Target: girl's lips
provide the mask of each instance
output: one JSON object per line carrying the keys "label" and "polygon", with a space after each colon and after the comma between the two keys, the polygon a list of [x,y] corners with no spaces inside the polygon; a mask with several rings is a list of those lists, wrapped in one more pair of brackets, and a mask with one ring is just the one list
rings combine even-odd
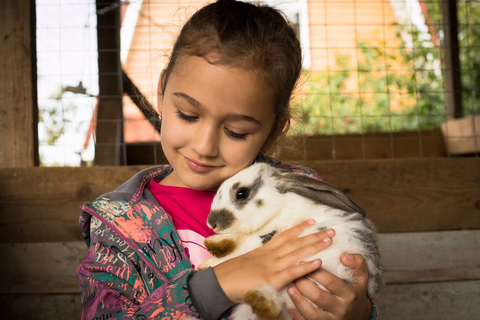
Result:
{"label": "girl's lips", "polygon": [[203,173],[208,172],[212,170],[218,166],[200,163],[186,157],[185,157],[187,164],[191,170],[195,171],[196,172]]}

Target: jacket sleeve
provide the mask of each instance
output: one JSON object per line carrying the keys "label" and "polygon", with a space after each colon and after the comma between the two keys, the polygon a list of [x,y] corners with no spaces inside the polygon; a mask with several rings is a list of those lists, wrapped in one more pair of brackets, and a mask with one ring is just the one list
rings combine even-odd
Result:
{"label": "jacket sleeve", "polygon": [[113,246],[100,243],[95,243],[90,246],[87,256],[77,269],[77,275],[81,290],[82,306],[82,320],[103,319],[183,319],[187,317],[201,319],[194,307],[189,296],[188,281],[194,271],[190,268],[182,271],[165,282],[157,277],[154,271],[148,269],[148,266],[139,263],[136,253],[126,254]]}

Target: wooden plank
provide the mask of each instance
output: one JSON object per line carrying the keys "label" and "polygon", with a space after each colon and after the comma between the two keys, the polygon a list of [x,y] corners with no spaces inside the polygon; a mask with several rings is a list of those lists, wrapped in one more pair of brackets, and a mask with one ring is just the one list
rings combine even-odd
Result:
{"label": "wooden plank", "polygon": [[[450,231],[413,233],[381,234],[379,240],[385,268],[386,283],[402,283],[471,280],[480,279],[480,230],[464,230],[462,231]],[[77,293],[79,289],[75,273],[77,267],[86,255],[87,248],[83,241],[74,241],[70,242],[25,243],[15,244],[0,244],[2,255],[9,263],[0,265],[0,274],[9,275],[0,279],[0,294]]]}
{"label": "wooden plank", "polygon": [[379,244],[385,270],[385,278],[388,283],[398,283],[423,282],[480,279],[480,230],[464,230],[460,231],[426,232],[416,233],[393,233],[379,235]]}
{"label": "wooden plank", "polygon": [[358,134],[332,135],[318,135],[302,137],[290,137],[287,141],[287,145],[292,147],[282,149],[280,153],[280,158],[286,160],[303,160],[307,161],[326,160],[349,160],[382,159],[428,158],[443,157],[447,156],[447,152],[441,130],[437,130],[414,132],[374,133]]}
{"label": "wooden plank", "polygon": [[[2,215],[2,221],[0,225],[0,243],[15,243],[53,241],[68,241],[83,240],[78,225],[78,219],[81,212],[81,206],[84,202],[93,200],[102,194],[115,189],[143,168],[139,167],[128,166],[124,167],[63,168],[56,168],[36,167],[32,168],[0,169],[0,211]],[[35,186],[26,190],[26,185]]]}
{"label": "wooden plank", "polygon": [[[406,319],[415,320],[441,320],[464,319],[476,319],[480,313],[480,305],[477,300],[480,295],[480,281],[460,281],[458,282],[424,283],[414,284],[401,284],[389,285],[379,294],[379,309],[381,319],[388,320]],[[34,319],[39,320],[62,319],[78,319],[81,312],[81,305],[80,294],[56,294],[0,295],[0,305],[2,305],[2,315],[9,319]]]}
{"label": "wooden plank", "polygon": [[33,93],[32,78],[32,60],[32,50],[31,25],[35,20],[30,17],[32,1],[28,0],[5,0],[0,2],[0,69],[3,73],[0,82],[0,167],[34,167],[35,153],[35,140],[36,134],[34,120],[34,114],[36,103]]}
{"label": "wooden plank", "polygon": [[[340,161],[310,162],[305,164],[318,172],[325,181],[344,190],[349,196],[367,212],[367,216],[373,220],[380,232],[421,231],[461,229],[480,229],[480,158],[453,158],[451,159]],[[69,241],[82,240],[77,223],[80,212],[80,206],[86,201],[90,201],[102,194],[113,190],[143,168],[143,166],[121,167],[63,168],[20,168],[0,169],[0,211],[2,215],[2,221],[0,225],[0,243],[58,241]],[[32,185],[33,181],[35,188],[28,188],[28,196],[25,192],[25,185]]]}
{"label": "wooden plank", "polygon": [[416,284],[389,285],[379,294],[379,319],[386,320],[408,319],[411,320],[442,320],[465,319],[478,319],[480,312],[480,281],[461,281],[457,282],[426,283]]}
{"label": "wooden plank", "polygon": [[63,319],[80,319],[81,309],[81,299],[80,294],[50,294],[46,295],[40,294],[16,295],[0,295],[0,304],[2,307],[2,318],[7,319],[33,319],[40,320]]}
{"label": "wooden plank", "polygon": [[397,232],[463,229],[480,229],[480,158],[438,158],[421,160],[415,159],[355,161],[326,161],[308,162],[307,165],[317,171],[325,181],[341,189],[355,202],[366,211],[367,215],[376,225],[380,232]]}
{"label": "wooden plank", "polygon": [[87,247],[85,242],[73,241],[75,242],[55,242],[33,243],[11,244],[0,244],[0,251],[3,257],[9,261],[0,265],[0,272],[3,276],[0,279],[0,294],[17,294],[56,293],[79,293],[79,287],[76,276],[76,269],[87,253]]}

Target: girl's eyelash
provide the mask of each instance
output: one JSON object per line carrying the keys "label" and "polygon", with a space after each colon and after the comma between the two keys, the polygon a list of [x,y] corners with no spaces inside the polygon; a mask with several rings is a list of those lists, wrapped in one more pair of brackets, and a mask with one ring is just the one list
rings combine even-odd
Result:
{"label": "girl's eyelash", "polygon": [[183,113],[179,110],[176,110],[176,113],[177,117],[183,120],[188,122],[192,122],[196,120],[197,119],[196,117],[188,116]]}
{"label": "girl's eyelash", "polygon": [[[247,134],[241,134],[234,132],[229,129],[225,128],[226,134],[232,138],[236,140],[246,140],[247,136]],[[194,117],[186,115],[179,110],[176,110],[176,116],[182,120],[189,122],[193,122],[197,120],[197,117]]]}
{"label": "girl's eyelash", "polygon": [[226,133],[232,138],[236,140],[246,140],[247,134],[239,134],[232,131],[228,129],[225,129]]}

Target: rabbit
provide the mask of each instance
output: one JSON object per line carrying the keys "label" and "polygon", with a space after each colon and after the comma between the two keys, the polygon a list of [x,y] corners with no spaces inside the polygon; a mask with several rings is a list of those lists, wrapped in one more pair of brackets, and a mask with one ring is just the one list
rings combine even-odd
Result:
{"label": "rabbit", "polygon": [[[314,219],[316,224],[305,231],[302,236],[332,227],[336,234],[331,246],[306,260],[310,261],[317,258],[322,260],[322,268],[336,275],[348,283],[353,283],[352,271],[340,262],[340,257],[342,253],[359,254],[364,257],[369,273],[367,293],[372,298],[383,285],[383,273],[374,225],[365,216],[365,212],[339,190],[319,180],[277,168],[265,163],[255,163],[223,182],[218,189],[213,201],[206,224],[218,234],[205,238],[205,246],[212,253],[213,257],[202,263],[198,271],[243,254],[267,243],[271,238],[285,230],[308,219]],[[230,318],[239,320],[270,319],[292,319],[286,310],[296,308],[286,292],[287,286],[279,291],[268,285],[262,285],[248,292],[244,297],[245,303],[236,306]],[[328,291],[325,287],[316,282],[319,287]]]}

